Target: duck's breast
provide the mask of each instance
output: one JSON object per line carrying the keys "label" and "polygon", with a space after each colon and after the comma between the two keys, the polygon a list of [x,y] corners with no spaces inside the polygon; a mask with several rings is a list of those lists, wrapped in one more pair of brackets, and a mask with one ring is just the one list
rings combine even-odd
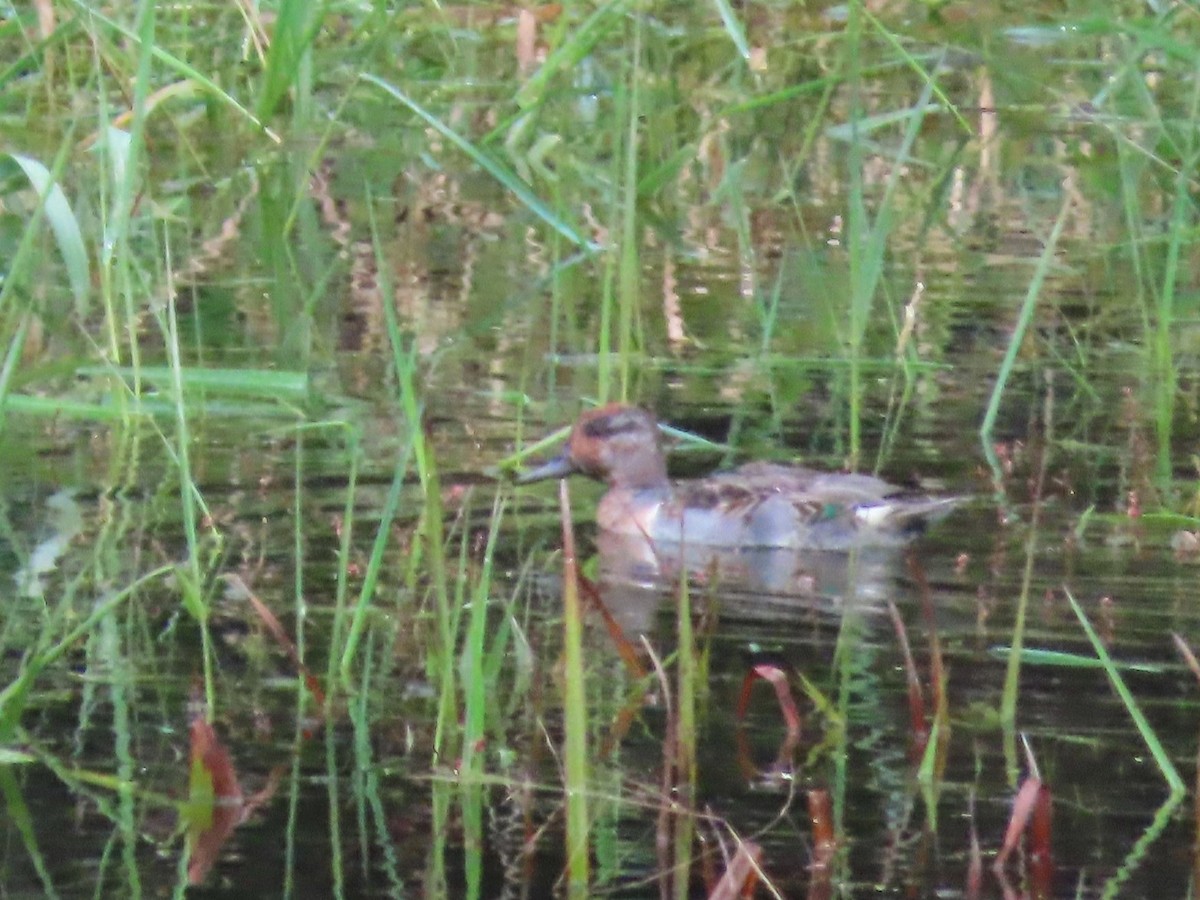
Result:
{"label": "duck's breast", "polygon": [[669,495],[669,491],[658,489],[643,489],[637,490],[616,488],[608,491],[601,500],[597,509],[597,524],[602,530],[625,535],[640,535],[656,538],[660,524],[662,508]]}

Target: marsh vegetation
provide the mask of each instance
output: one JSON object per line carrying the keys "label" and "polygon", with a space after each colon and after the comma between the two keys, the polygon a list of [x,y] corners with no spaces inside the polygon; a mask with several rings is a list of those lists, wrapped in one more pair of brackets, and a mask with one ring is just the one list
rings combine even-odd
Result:
{"label": "marsh vegetation", "polygon": [[[228,896],[728,896],[757,878],[759,896],[1002,896],[1195,896],[1197,698],[1198,432],[1197,160],[1200,155],[1200,15],[1187,3],[760,2],[503,4],[36,2],[0,6],[0,751],[0,896],[181,896],[194,884]],[[873,473],[915,488],[973,497],[899,558],[808,557],[768,587],[730,569],[622,570],[591,523],[598,487],[513,487],[502,467],[550,452],[536,443],[589,405],[637,402],[683,432],[671,471],[687,477],[752,457]]]}

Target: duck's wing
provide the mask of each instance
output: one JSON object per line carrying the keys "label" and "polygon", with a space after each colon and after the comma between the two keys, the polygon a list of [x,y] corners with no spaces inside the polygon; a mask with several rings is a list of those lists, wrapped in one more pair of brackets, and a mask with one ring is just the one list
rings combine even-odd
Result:
{"label": "duck's wing", "polygon": [[962,498],[937,498],[907,494],[890,483],[869,475],[828,473],[800,467],[760,462],[695,481],[677,483],[667,506],[669,521],[687,522],[690,538],[704,543],[779,546],[841,550],[860,545],[893,545],[902,543],[949,510]]}
{"label": "duck's wing", "polygon": [[966,498],[955,496],[933,497],[903,489],[870,475],[821,472],[805,468],[766,463],[752,463],[731,474],[757,498],[758,507],[753,518],[767,521],[766,534],[777,534],[787,514],[779,509],[784,499],[794,513],[796,526],[802,533],[801,543],[812,546],[842,548],[858,545],[887,545],[904,543],[944,516]]}
{"label": "duck's wing", "polygon": [[797,466],[760,462],[747,464],[733,471],[715,476],[710,481],[735,483],[748,492],[765,496],[783,494],[800,501],[821,505],[834,504],[849,507],[877,502],[900,492],[899,488],[873,476],[851,473],[830,473]]}

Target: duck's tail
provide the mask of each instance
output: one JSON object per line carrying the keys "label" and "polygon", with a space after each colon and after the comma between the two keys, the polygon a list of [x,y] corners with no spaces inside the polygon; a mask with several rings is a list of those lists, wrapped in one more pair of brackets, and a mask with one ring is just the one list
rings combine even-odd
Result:
{"label": "duck's tail", "polygon": [[939,520],[967,498],[960,496],[934,498],[922,497],[898,497],[888,498],[878,503],[856,507],[855,517],[861,525],[870,529],[893,533],[907,537],[922,533],[928,525]]}

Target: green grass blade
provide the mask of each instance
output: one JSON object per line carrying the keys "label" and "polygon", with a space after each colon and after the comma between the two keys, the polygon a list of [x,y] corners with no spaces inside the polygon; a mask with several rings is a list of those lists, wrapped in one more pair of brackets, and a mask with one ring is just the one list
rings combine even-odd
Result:
{"label": "green grass blade", "polygon": [[674,739],[676,780],[673,786],[678,801],[674,827],[674,844],[673,853],[674,875],[672,882],[675,900],[685,900],[689,895],[689,872],[696,827],[693,815],[697,800],[698,761],[697,756],[697,696],[700,689],[700,675],[693,621],[693,610],[687,575],[680,576],[677,597],[676,621],[678,648],[676,659],[677,688],[676,693],[676,731]]}
{"label": "green grass blade", "polygon": [[84,366],[76,370],[79,375],[92,377],[115,376],[131,382],[135,376],[147,383],[167,387],[173,383],[177,374],[180,387],[185,391],[208,391],[213,393],[278,399],[282,397],[298,403],[308,399],[310,383],[307,372],[271,370],[182,367],[176,374],[168,367],[140,367],[135,371],[130,367]]}
{"label": "green grass blade", "polygon": [[90,266],[79,223],[64,193],[45,166],[33,158],[19,154],[11,153],[6,155],[17,164],[41,199],[45,216],[50,226],[66,269],[75,303],[76,315],[86,315],[88,293],[90,289]]}
{"label": "green grass blade", "polygon": [[315,8],[309,0],[282,0],[277,12],[263,75],[256,111],[258,118],[265,121],[273,114],[283,97],[294,85],[299,68],[325,18],[327,3]]}
{"label": "green grass blade", "polygon": [[[152,56],[176,74],[197,84],[207,93],[233,109],[248,120],[276,143],[281,143],[280,138],[249,110],[200,71],[172,54],[155,45],[151,49]],[[74,4],[86,18],[101,24],[135,44],[140,44],[139,36],[122,25],[80,0],[73,0]]]}
{"label": "green grass blade", "polygon": [[[862,414],[863,348],[873,305],[883,275],[885,254],[893,226],[896,193],[903,169],[913,163],[912,150],[927,114],[937,108],[929,103],[935,85],[929,79],[915,104],[901,116],[909,122],[900,146],[896,151],[890,174],[873,221],[867,209],[863,175],[865,143],[862,130],[871,123],[861,112],[861,103],[856,103],[849,126],[848,138],[850,145],[850,182],[847,236],[850,274],[850,299],[847,343],[850,362],[850,459],[853,467],[857,467],[861,449]],[[862,78],[856,55],[851,63],[851,79],[856,86]],[[853,41],[862,40],[857,25],[851,32]]]}
{"label": "green grass blade", "polygon": [[[175,414],[175,400],[164,395],[140,398],[136,409],[111,399],[100,401],[88,401],[10,393],[0,401],[4,414],[13,413],[32,416],[102,422],[121,422],[144,417],[168,417]],[[280,403],[249,403],[244,400],[223,402],[219,401],[197,401],[189,397],[184,402],[189,412],[204,416],[245,420],[255,418],[270,421],[293,421],[304,416],[299,409]]]}
{"label": "green grass blade", "polygon": [[540,200],[520,177],[478,146],[469,141],[396,87],[371,74],[362,74],[360,78],[380,88],[408,108],[458,148],[514,195],[534,214],[558,233],[579,247],[592,252],[599,250],[600,246],[583,237],[569,224],[561,219]]}
{"label": "green grass blade", "polygon": [[1129,713],[1131,718],[1174,795],[1181,796],[1186,792],[1185,784],[1170,759],[1169,755],[1148,722],[1120,674],[1116,665],[1082,609],[1070,591],[1064,589],[1065,594],[1106,673],[1113,687]]}
{"label": "green grass blade", "polygon": [[103,422],[115,422],[137,417],[143,410],[135,411],[107,402],[98,402],[76,401],[53,397],[43,397],[18,394],[11,394],[3,398],[3,410],[5,414],[13,413],[44,417]]}
{"label": "green grass blade", "polygon": [[750,48],[743,28],[733,8],[727,0],[713,0],[726,32],[742,59],[748,63],[750,57]]}
{"label": "green grass blade", "polygon": [[602,38],[620,25],[621,16],[630,0],[610,0],[597,7],[570,37],[551,52],[539,69],[528,78],[516,95],[516,102],[523,109],[527,109],[539,103],[548,84],[554,76],[563,71],[572,72],[583,59],[587,57]]}
{"label": "green grass blade", "polygon": [[1066,195],[1056,220],[1037,263],[991,394],[982,425],[979,432],[983,451],[992,470],[994,483],[998,485],[1003,483],[1002,468],[994,447],[993,432],[1001,401],[1015,365],[1017,356],[1029,327],[1045,280],[1055,256],[1057,246],[1072,206],[1070,195]]}
{"label": "green grass blade", "polygon": [[871,11],[866,4],[862,4],[862,12],[866,19],[872,26],[895,51],[908,67],[924,80],[929,91],[933,93],[944,107],[948,110],[965,133],[974,137],[975,128],[966,120],[943,90],[934,83],[931,71],[937,68],[936,64],[928,71],[921,65],[919,60],[908,51],[893,32],[886,27]]}
{"label": "green grass blade", "polygon": [[[644,77],[642,70],[642,29],[640,19],[635,19],[632,25],[634,36],[629,75],[624,159],[622,175],[623,184],[620,199],[620,242],[617,278],[617,344],[620,380],[620,399],[626,402],[630,400],[631,382],[631,357],[635,349],[633,335],[635,314],[640,300],[641,259],[638,232],[639,219],[636,186],[638,181],[640,112],[640,83]],[[602,379],[597,387],[604,400],[611,396],[610,386]]]}
{"label": "green grass blade", "polygon": [[20,365],[21,359],[29,329],[33,317],[32,313],[27,312],[22,315],[11,338],[0,369],[0,431],[3,431],[8,398],[13,376]]}
{"label": "green grass blade", "polygon": [[94,629],[102,618],[128,599],[136,595],[143,586],[151,584],[161,577],[175,572],[174,564],[166,564],[138,577],[135,581],[96,604],[90,613],[60,639],[46,648],[38,648],[27,657],[17,678],[0,690],[0,743],[8,739],[23,709],[23,700],[32,683],[43,670],[69,652],[81,640]]}
{"label": "green grass blade", "polygon": [[370,607],[392,538],[392,526],[398,512],[403,488],[408,474],[413,444],[409,442],[405,444],[393,473],[393,479],[382,509],[374,543],[371,551],[341,654],[339,670],[344,683],[349,684],[354,675],[352,666],[367,624],[367,618]]}
{"label": "green grass blade", "polygon": [[[1085,669],[1108,668],[1102,661],[1093,656],[1085,656],[1073,653],[1036,648],[1022,647],[1019,651],[1022,663],[1032,665],[1042,665],[1066,668]],[[1114,663],[1116,669],[1154,674],[1161,674],[1167,671],[1167,666],[1154,663],[1134,661]],[[989,649],[989,656],[1006,659],[1014,652],[1011,647],[1000,646]]]}
{"label": "green grass blade", "polygon": [[564,758],[567,859],[567,893],[571,900],[583,900],[589,896],[590,831],[588,809],[588,790],[590,779],[587,751],[587,706],[583,652],[583,606],[579,590],[576,552],[567,480],[559,481],[560,511],[563,533],[563,654]]}
{"label": "green grass blade", "polygon": [[15,771],[7,766],[0,766],[0,794],[4,799],[7,820],[20,837],[30,862],[38,876],[45,898],[58,898],[46,859],[39,846],[33,815],[25,801]]}

